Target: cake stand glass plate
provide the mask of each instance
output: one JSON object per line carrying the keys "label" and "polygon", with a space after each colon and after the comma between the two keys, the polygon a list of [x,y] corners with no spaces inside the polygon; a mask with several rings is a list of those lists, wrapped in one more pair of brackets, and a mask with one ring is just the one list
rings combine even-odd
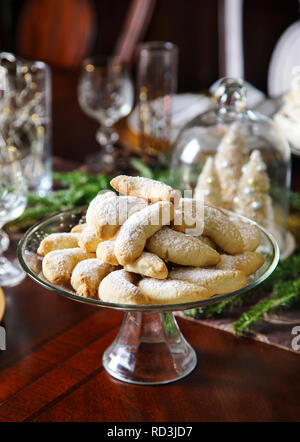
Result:
{"label": "cake stand glass plate", "polygon": [[[122,381],[138,384],[149,385],[169,383],[182,378],[191,372],[195,368],[197,361],[196,353],[181,334],[172,312],[205,306],[242,293],[255,287],[268,277],[274,271],[279,259],[279,248],[273,237],[258,225],[261,235],[261,244],[258,250],[264,255],[265,261],[263,266],[253,275],[249,277],[247,286],[234,292],[223,295],[216,295],[209,299],[195,302],[167,305],[149,305],[141,306],[110,303],[96,299],[86,298],[76,295],[71,286],[60,286],[50,283],[44,276],[42,270],[42,257],[36,253],[42,239],[51,233],[66,232],[70,231],[73,226],[85,220],[86,208],[78,208],[73,210],[60,213],[45,220],[28,230],[18,245],[18,258],[26,273],[35,281],[46,288],[70,299],[99,307],[123,310],[125,314],[118,336],[103,355],[103,365],[110,375]],[[254,224],[254,222],[230,212],[230,218]]]}

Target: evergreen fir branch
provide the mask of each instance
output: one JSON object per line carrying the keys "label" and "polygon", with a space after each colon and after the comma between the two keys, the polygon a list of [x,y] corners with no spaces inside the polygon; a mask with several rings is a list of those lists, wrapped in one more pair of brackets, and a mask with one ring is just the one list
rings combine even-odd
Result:
{"label": "evergreen fir branch", "polygon": [[93,175],[86,172],[72,171],[74,172],[53,172],[53,180],[65,187],[74,186],[84,185],[88,183],[97,183],[103,187],[108,187],[109,182],[111,178],[103,174],[99,174]]}
{"label": "evergreen fir branch", "polygon": [[285,283],[292,284],[295,279],[297,280],[300,276],[300,254],[296,254],[280,262],[272,275],[257,287],[240,295],[226,299],[220,302],[209,305],[206,307],[196,309],[192,309],[185,312],[186,314],[195,318],[196,319],[205,318],[209,318],[224,314],[229,312],[236,308],[237,308],[254,301],[267,294],[271,294],[276,284]]}
{"label": "evergreen fir branch", "polygon": [[152,171],[145,163],[138,159],[133,159],[130,161],[130,165],[138,172],[140,176],[152,179],[154,179],[154,176]]}
{"label": "evergreen fir branch", "polygon": [[299,209],[300,211],[300,194],[295,192],[291,190],[290,189],[290,194],[289,192],[290,198],[290,204],[292,208]]}
{"label": "evergreen fir branch", "polygon": [[170,179],[169,172],[169,168],[165,166],[159,165],[152,168],[151,168],[140,160],[138,159],[131,159],[130,164],[137,172],[140,176],[164,182],[164,183],[169,184]]}
{"label": "evergreen fir branch", "polygon": [[44,217],[64,210],[68,210],[76,207],[89,204],[92,199],[97,195],[99,191],[109,188],[110,177],[101,174],[95,175],[76,171],[74,172],[54,172],[53,177],[56,182],[65,188],[53,191],[49,194],[43,197],[38,196],[36,193],[30,192],[27,199],[27,208],[19,218],[8,225],[11,230],[24,229],[37,222]]}
{"label": "evergreen fir branch", "polygon": [[234,330],[237,335],[241,335],[249,332],[251,326],[263,318],[265,314],[280,310],[286,309],[291,307],[300,301],[300,277],[295,281],[288,281],[276,283],[273,288],[273,292],[271,296],[263,299],[253,306],[246,312],[242,314],[238,321],[233,323]]}

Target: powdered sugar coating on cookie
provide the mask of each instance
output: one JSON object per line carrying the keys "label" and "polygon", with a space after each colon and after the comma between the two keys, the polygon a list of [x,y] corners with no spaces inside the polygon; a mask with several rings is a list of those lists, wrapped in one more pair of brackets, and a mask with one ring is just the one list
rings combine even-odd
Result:
{"label": "powdered sugar coating on cookie", "polygon": [[184,303],[198,301],[210,298],[212,296],[212,292],[205,288],[189,282],[177,280],[159,280],[151,278],[143,278],[138,284],[142,294],[147,298],[149,303],[154,304],[171,304]]}
{"label": "powdered sugar coating on cookie", "polygon": [[112,272],[103,279],[100,284],[98,292],[99,297],[102,301],[120,304],[128,304],[143,305],[148,304],[146,300],[139,289],[135,284],[137,280],[137,276],[124,270],[118,270],[113,272]]}
{"label": "powdered sugar coating on cookie", "polygon": [[44,256],[51,251],[78,247],[78,242],[80,237],[80,233],[52,233],[43,239],[37,251],[37,253]]}
{"label": "powdered sugar coating on cookie", "polygon": [[165,201],[161,201],[148,206],[142,210],[132,215],[121,227],[116,237],[114,251],[119,263],[123,265],[131,263],[137,259],[143,252],[147,239],[160,229],[163,225],[170,224],[170,222],[173,218],[174,212],[172,203]]}
{"label": "powdered sugar coating on cookie", "polygon": [[115,266],[110,265],[103,262],[95,258],[90,258],[92,259],[87,259],[80,262],[76,265],[72,273],[71,280],[71,284],[77,294],[84,297],[95,298],[97,297],[98,289],[100,283],[103,278],[108,274],[116,269]]}
{"label": "powdered sugar coating on cookie", "polygon": [[176,191],[170,186],[164,183],[149,178],[141,177],[133,177],[124,175],[120,175],[111,180],[110,184],[114,188],[121,193],[125,195],[132,195],[150,200],[153,202],[158,201],[168,201],[172,202],[176,206],[179,202],[180,197],[180,193]]}
{"label": "powdered sugar coating on cookie", "polygon": [[156,254],[162,258],[179,265],[205,266],[217,264],[220,258],[219,254],[213,249],[199,239],[171,229],[165,226],[152,236],[147,242],[146,246],[149,251]]}
{"label": "powdered sugar coating on cookie", "polygon": [[234,270],[228,270],[206,269],[200,268],[189,267],[185,268],[178,268],[170,271],[169,276],[170,279],[178,279],[194,283],[207,288],[215,294],[223,294],[235,291],[247,285],[247,278],[245,272]]}

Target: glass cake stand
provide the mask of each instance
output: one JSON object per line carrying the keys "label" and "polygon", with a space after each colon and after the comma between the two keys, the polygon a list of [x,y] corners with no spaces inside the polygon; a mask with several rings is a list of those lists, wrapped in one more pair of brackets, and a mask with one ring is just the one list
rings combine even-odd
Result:
{"label": "glass cake stand", "polygon": [[[75,294],[71,286],[60,286],[50,283],[44,276],[42,272],[42,257],[36,253],[41,240],[50,233],[67,232],[75,225],[84,221],[86,208],[78,208],[73,210],[60,213],[45,220],[29,229],[18,245],[18,258],[23,268],[31,278],[42,286],[48,289],[73,300],[98,307],[121,310],[125,312],[124,319],[117,337],[103,355],[103,364],[108,373],[119,380],[131,383],[147,385],[163,384],[175,381],[187,375],[195,368],[197,361],[196,353],[183,336],[180,331],[172,312],[205,306],[242,293],[255,287],[267,278],[274,271],[279,259],[279,248],[273,237],[258,225],[261,235],[261,244],[258,250],[264,255],[265,260],[264,264],[255,274],[250,276],[248,285],[240,290],[223,295],[216,295],[209,299],[202,301],[170,305],[149,305],[141,306],[110,303],[95,299],[85,298]],[[234,219],[243,220],[254,225],[255,223],[245,218],[235,214],[229,214]]]}

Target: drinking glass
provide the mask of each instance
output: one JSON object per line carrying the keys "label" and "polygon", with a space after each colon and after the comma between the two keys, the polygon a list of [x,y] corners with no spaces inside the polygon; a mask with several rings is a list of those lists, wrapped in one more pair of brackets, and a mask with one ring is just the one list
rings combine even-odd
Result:
{"label": "drinking glass", "polygon": [[27,198],[27,188],[25,179],[23,173],[19,152],[15,147],[9,147],[0,145],[0,286],[13,286],[18,284],[25,276],[25,274],[17,262],[11,262],[1,254],[8,248],[9,240],[7,234],[1,230],[6,223],[19,217],[23,212],[26,206]]}
{"label": "drinking glass", "polygon": [[84,60],[78,88],[78,95],[80,106],[85,113],[99,122],[100,126],[96,134],[96,138],[101,147],[101,151],[92,161],[94,166],[104,169],[109,168],[114,163],[115,155],[115,149],[114,144],[118,139],[118,134],[112,127],[118,120],[128,115],[131,110],[133,105],[134,93],[132,84],[127,66],[117,57],[95,57]]}
{"label": "drinking glass", "polygon": [[169,152],[171,145],[171,127],[172,95],[176,92],[177,86],[178,50],[177,46],[169,42],[148,42],[140,45],[138,53],[138,67],[137,80],[139,108],[140,134],[140,142],[142,154],[145,160],[147,160],[147,154],[154,155]]}
{"label": "drinking glass", "polygon": [[45,63],[40,61],[29,61],[6,52],[0,52],[0,84],[6,83],[4,93],[0,98],[0,129],[4,144],[17,146],[20,154],[23,170],[29,190],[43,196],[51,190],[52,186],[51,141],[51,74],[49,66]]}

